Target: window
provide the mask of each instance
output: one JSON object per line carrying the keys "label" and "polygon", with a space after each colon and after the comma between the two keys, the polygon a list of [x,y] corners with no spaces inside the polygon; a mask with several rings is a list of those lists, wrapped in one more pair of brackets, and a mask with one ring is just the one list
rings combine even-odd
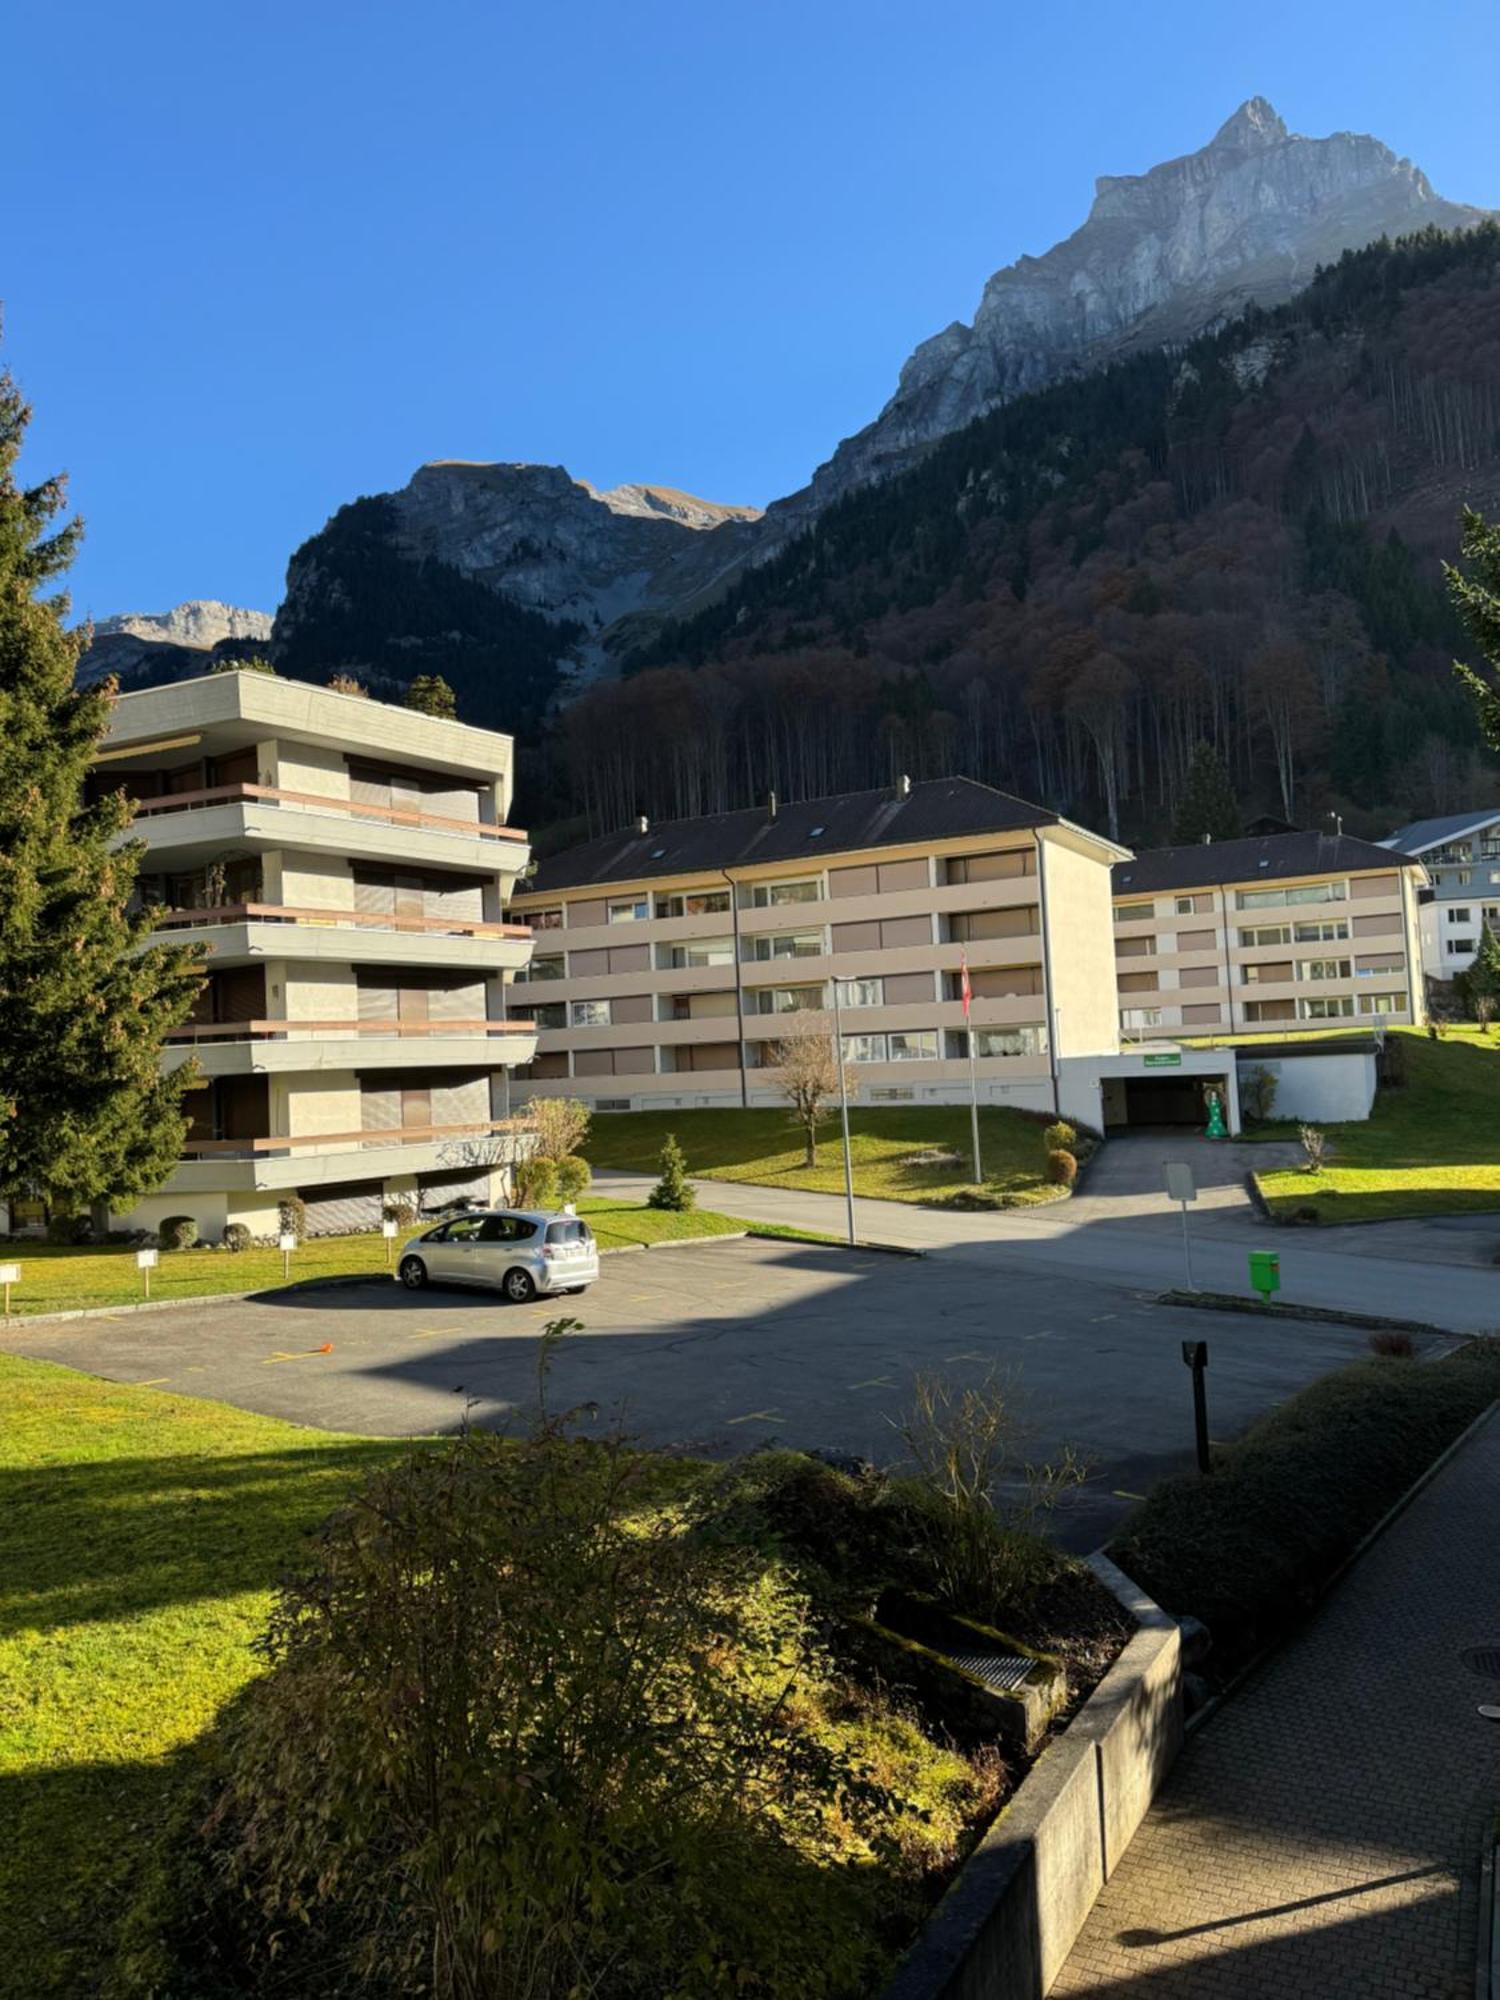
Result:
{"label": "window", "polygon": [[1458,886],[1468,886],[1472,880],[1472,871],[1467,867],[1456,870],[1452,878]]}
{"label": "window", "polygon": [[563,956],[559,954],[550,956],[540,957],[534,956],[525,970],[524,977],[528,982],[534,983],[562,979],[565,975],[565,965]]}
{"label": "window", "polygon": [[1355,1009],[1354,996],[1320,996],[1301,999],[1298,1003],[1299,1017],[1305,1020],[1315,1020],[1345,1018],[1353,1015]]}
{"label": "window", "polygon": [[729,912],[730,906],[730,891],[724,889],[711,891],[679,892],[656,896],[655,912],[658,918],[678,918]]}
{"label": "window", "polygon": [[567,1008],[563,1002],[533,1005],[530,1009],[530,1016],[536,1023],[539,1029],[561,1029],[567,1026]]}
{"label": "window", "polygon": [[1405,970],[1404,956],[1398,952],[1357,958],[1355,962],[1356,977],[1363,978],[1379,975],[1403,974]]}
{"label": "window", "polygon": [[1452,938],[1447,941],[1447,952],[1453,956],[1463,956],[1474,955],[1476,951],[1476,940],[1469,938]]}
{"label": "window", "polygon": [[860,1064],[884,1064],[888,1059],[886,1034],[847,1034],[843,1039],[844,1060],[849,1063]]}
{"label": "window", "polygon": [[938,1037],[935,1031],[893,1031],[888,1037],[890,1061],[913,1060],[936,1060],[938,1056]]}
{"label": "window", "polygon": [[563,925],[563,912],[561,906],[531,912],[526,918],[532,929],[537,931],[561,929]]}
{"label": "window", "polygon": [[545,1240],[548,1245],[556,1245],[576,1243],[586,1243],[592,1238],[588,1225],[580,1219],[568,1219],[548,1223]]}
{"label": "window", "polygon": [[750,899],[753,907],[761,908],[816,901],[821,899],[822,887],[819,877],[805,880],[762,883],[753,885]]}
{"label": "window", "polygon": [[[1291,942],[1292,936],[1291,926],[1280,925],[1239,930],[1239,944],[1242,949],[1282,945]],[[1316,926],[1297,926],[1299,942],[1305,928],[1316,929]]]}
{"label": "window", "polygon": [[1407,1000],[1402,992],[1365,993],[1358,996],[1360,1014],[1387,1015],[1405,1011]]}
{"label": "window", "polygon": [[1340,902],[1348,899],[1348,884],[1344,881],[1328,881],[1291,887],[1236,892],[1236,908],[1243,910],[1285,905],[1296,905]]}
{"label": "window", "polygon": [[1285,983],[1290,981],[1293,975],[1292,964],[1287,961],[1270,961],[1242,965],[1241,970],[1241,983],[1247,985],[1263,983]]}
{"label": "window", "polygon": [[1174,913],[1179,916],[1194,914],[1196,909],[1196,899],[1191,895],[1179,896],[1174,899]]}
{"label": "window", "polygon": [[843,1008],[860,1008],[880,1006],[884,1001],[884,982],[881,977],[837,981],[839,1006]]}
{"label": "window", "polygon": [[763,1014],[785,1014],[807,1009],[818,1010],[824,1006],[824,989],[819,985],[794,987],[759,989],[749,996],[753,1011]]}
{"label": "window", "polygon": [[732,937],[693,940],[658,948],[657,961],[659,969],[691,969],[734,964],[734,946]]}
{"label": "window", "polygon": [[753,941],[753,953],[756,961],[767,961],[785,958],[814,957],[823,955],[825,948],[824,933],[820,930],[810,932],[776,933],[758,936]]}
{"label": "window", "polygon": [[606,908],[607,921],[611,924],[645,920],[650,917],[650,902],[646,895],[608,901]]}
{"label": "window", "polygon": [[1301,980],[1313,981],[1342,980],[1352,977],[1352,962],[1348,959],[1329,958],[1299,961],[1298,976]]}
{"label": "window", "polygon": [[1348,920],[1342,918],[1317,921],[1306,921],[1297,923],[1294,928],[1295,941],[1299,943],[1319,943],[1347,941],[1350,935]]}
{"label": "window", "polygon": [[1163,1021],[1163,1011],[1159,1006],[1150,1008],[1130,1008],[1121,1010],[1121,1025],[1124,1030],[1139,1030],[1160,1028]]}
{"label": "window", "polygon": [[1147,901],[1127,904],[1117,904],[1114,911],[1114,920],[1117,924],[1148,920],[1154,917],[1154,902]]}
{"label": "window", "polygon": [[610,1001],[601,999],[586,1000],[576,1000],[571,1003],[571,1026],[576,1027],[595,1027],[612,1025],[612,1009]]}
{"label": "window", "polygon": [[1451,907],[1447,913],[1447,921],[1450,925],[1455,924],[1468,924],[1472,919],[1472,909],[1467,906]]}
{"label": "window", "polygon": [[1279,1021],[1288,1021],[1296,1018],[1295,1004],[1290,998],[1283,999],[1245,1002],[1243,1011],[1245,1021],[1250,1024]]}
{"label": "window", "polygon": [[[1046,1030],[1037,1024],[1022,1026],[974,1029],[974,1051],[976,1059],[1010,1058],[1046,1054]],[[946,1052],[949,1060],[965,1060],[968,1053],[968,1031],[960,1029],[947,1031]]]}

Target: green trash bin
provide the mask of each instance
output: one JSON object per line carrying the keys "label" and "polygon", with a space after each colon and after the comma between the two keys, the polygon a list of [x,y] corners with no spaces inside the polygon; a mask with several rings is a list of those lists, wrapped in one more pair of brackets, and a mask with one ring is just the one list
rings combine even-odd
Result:
{"label": "green trash bin", "polygon": [[1275,1291],[1279,1291],[1281,1284],[1279,1254],[1265,1251],[1250,1251],[1249,1256],[1250,1285],[1267,1302]]}

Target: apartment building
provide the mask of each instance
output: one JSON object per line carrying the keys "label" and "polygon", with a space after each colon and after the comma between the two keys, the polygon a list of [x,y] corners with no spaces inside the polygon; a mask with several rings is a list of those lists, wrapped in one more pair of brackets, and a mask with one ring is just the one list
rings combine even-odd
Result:
{"label": "apartment building", "polygon": [[1098,1119],[1097,1076],[1071,1101],[1069,1062],[1118,1050],[1109,910],[1111,866],[1125,851],[1055,815],[970,780],[952,778],[681,821],[637,825],[543,860],[513,907],[535,932],[535,952],[513,995],[539,1029],[538,1057],[526,1072],[528,1089],[580,1096],[600,1110],[779,1103],[771,1055],[793,1011],[831,1009],[836,981],[847,1055],[858,1068],[865,1103],[960,1101],[969,1089],[960,964],[969,965],[978,1087],[982,1100]]}
{"label": "apartment building", "polygon": [[1161,1035],[1206,1036],[1355,1021],[1367,1027],[1419,1022],[1426,1018],[1417,905],[1427,874],[1420,861],[1353,837],[1291,832],[1279,835],[1148,851],[1119,862],[1113,871],[1115,952],[1122,1035],[1128,1038]]}
{"label": "apartment building", "polygon": [[231,1221],[271,1234],[283,1193],[300,1193],[314,1231],[376,1225],[387,1194],[432,1207],[460,1192],[491,1198],[508,1142],[508,1073],[535,1054],[532,1024],[505,1004],[505,988],[530,959],[530,932],[504,909],[529,853],[526,835],[506,825],[512,786],[511,738],[385,704],[254,673],[229,673],[120,696],[90,785],[125,789],[140,802],[132,836],[145,844],[140,896],[166,909],[157,937],[203,944],[210,973],[190,1023],[172,1037],[169,1063],[195,1056],[206,1081],[186,1099],[193,1121],[181,1162],[163,1190],[118,1221],[152,1227],[167,1213],[191,1213],[209,1238]]}
{"label": "apartment building", "polygon": [[1420,928],[1423,965],[1429,978],[1449,982],[1465,971],[1475,953],[1483,926],[1500,935],[1500,808],[1424,820],[1405,827],[1380,844],[1425,865],[1433,893],[1420,904]]}

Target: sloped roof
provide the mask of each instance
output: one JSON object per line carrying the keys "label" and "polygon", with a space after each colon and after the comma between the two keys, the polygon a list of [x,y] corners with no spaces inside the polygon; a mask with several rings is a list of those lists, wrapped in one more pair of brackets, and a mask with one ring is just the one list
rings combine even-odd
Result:
{"label": "sloped roof", "polygon": [[658,823],[642,834],[633,827],[586,842],[541,860],[523,894],[544,893],[579,887],[798,860],[867,849],[1064,824],[1059,815],[971,779],[950,778],[913,783],[904,798],[891,787],[781,804],[773,817],[765,807]]}
{"label": "sloped roof", "polygon": [[1398,859],[1392,849],[1351,836],[1304,832],[1148,850],[1117,864],[1112,871],[1115,897],[1152,894],[1166,891],[1329,874],[1341,874],[1422,865],[1412,858]]}
{"label": "sloped roof", "polygon": [[1385,839],[1380,845],[1411,855],[1418,855],[1427,849],[1474,832],[1500,819],[1500,806],[1490,809],[1421,820],[1404,827]]}

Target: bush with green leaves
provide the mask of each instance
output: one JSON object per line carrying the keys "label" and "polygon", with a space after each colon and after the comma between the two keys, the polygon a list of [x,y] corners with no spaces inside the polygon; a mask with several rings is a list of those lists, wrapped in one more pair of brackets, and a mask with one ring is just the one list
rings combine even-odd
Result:
{"label": "bush with green leaves", "polygon": [[399,1232],[409,1232],[415,1228],[418,1218],[418,1211],[415,1198],[407,1195],[387,1196],[382,1205],[382,1220],[396,1223]]}
{"label": "bush with green leaves", "polygon": [[80,1245],[88,1242],[93,1234],[89,1217],[76,1215],[54,1215],[48,1221],[46,1227],[46,1238],[50,1243],[66,1246]]}
{"label": "bush with green leaves", "polygon": [[246,1224],[231,1222],[225,1226],[222,1236],[223,1247],[228,1251],[238,1254],[250,1250],[253,1240],[252,1232]]}
{"label": "bush with green leaves", "polygon": [[[284,1585],[263,1647],[270,1666],[220,1730],[218,1791],[173,1875],[183,1900],[166,1935],[198,1981],[227,1975],[234,1991],[391,1996],[421,1991],[453,2000],[641,2000],[754,1992],[765,2000],[849,2000],[885,1984],[891,1892],[912,1899],[891,1861],[907,1838],[900,1804],[866,1762],[824,1725],[824,1656],[804,1593],[774,1557],[713,1531],[690,1492],[663,1501],[647,1459],[615,1440],[580,1440],[546,1416],[528,1442],[474,1432],[387,1470],[322,1529],[301,1572]],[[955,1789],[975,1774],[951,1757]]]}
{"label": "bush with green leaves", "polygon": [[199,1241],[199,1227],[196,1219],[185,1215],[165,1217],[159,1226],[158,1235],[160,1248],[167,1251],[192,1249]]}
{"label": "bush with green leaves", "polygon": [[294,1193],[282,1195],[278,1203],[278,1233],[294,1235],[300,1244],[307,1236],[307,1206],[300,1196]]}
{"label": "bush with green leaves", "polygon": [[516,1205],[530,1209],[552,1209],[558,1205],[558,1173],[556,1161],[543,1155],[532,1155],[516,1163],[513,1172]]}
{"label": "bush with green leaves", "polygon": [[1051,1185],[1071,1188],[1076,1180],[1078,1169],[1078,1163],[1075,1155],[1064,1147],[1048,1150],[1046,1157],[1046,1178]]}
{"label": "bush with green leaves", "polygon": [[1263,1123],[1269,1120],[1273,1113],[1278,1086],[1277,1074],[1262,1063],[1240,1072],[1238,1084],[1241,1109],[1245,1117],[1253,1123]]}
{"label": "bush with green leaves", "polygon": [[659,1154],[660,1177],[648,1198],[648,1205],[656,1210],[679,1212],[690,1211],[696,1204],[696,1193],[687,1177],[686,1161],[675,1134],[668,1134]]}
{"label": "bush with green leaves", "polygon": [[587,1191],[592,1181],[592,1171],[587,1161],[576,1154],[569,1154],[555,1160],[557,1198],[560,1204],[575,1202]]}
{"label": "bush with green leaves", "polygon": [[1044,1152],[1062,1151],[1075,1152],[1078,1144],[1078,1133],[1076,1127],[1067,1121],[1060,1119],[1047,1125],[1042,1135]]}

